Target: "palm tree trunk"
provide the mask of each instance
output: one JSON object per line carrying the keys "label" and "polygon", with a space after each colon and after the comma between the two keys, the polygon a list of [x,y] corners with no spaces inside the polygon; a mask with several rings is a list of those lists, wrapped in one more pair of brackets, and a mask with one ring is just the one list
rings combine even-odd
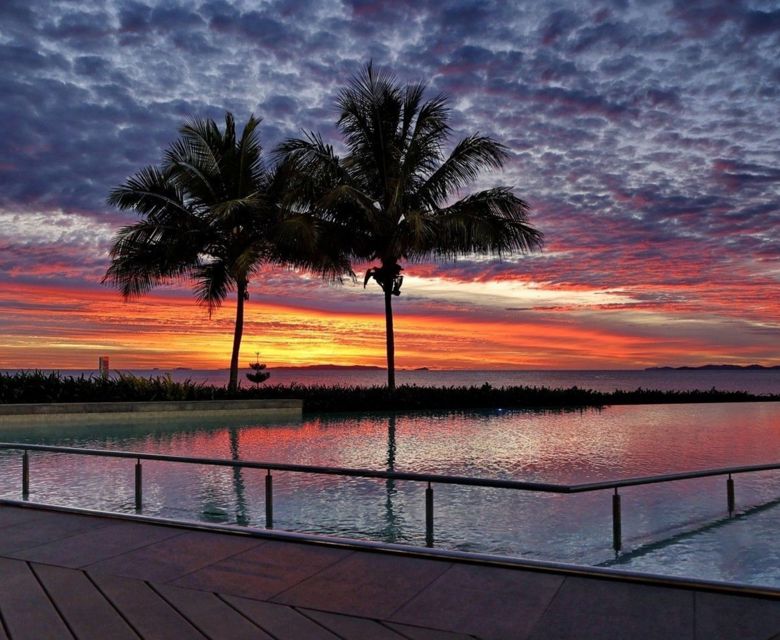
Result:
{"label": "palm tree trunk", "polygon": [[228,387],[228,391],[236,391],[238,387],[238,366],[240,347],[243,333],[244,313],[244,307],[246,295],[247,285],[246,281],[239,281],[237,284],[237,303],[233,345],[230,368],[230,375]]}
{"label": "palm tree trunk", "polygon": [[386,338],[387,359],[388,390],[395,391],[394,342],[393,317],[392,312],[392,288],[388,285],[385,291]]}

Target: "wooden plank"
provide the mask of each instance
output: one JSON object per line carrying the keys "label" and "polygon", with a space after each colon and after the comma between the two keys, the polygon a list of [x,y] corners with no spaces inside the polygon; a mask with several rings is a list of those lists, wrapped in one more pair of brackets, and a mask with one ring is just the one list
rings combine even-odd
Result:
{"label": "wooden plank", "polygon": [[[338,636],[328,631],[320,625],[288,606],[254,600],[246,598],[224,595],[220,597],[233,606],[259,626],[280,640],[338,640]],[[360,640],[374,637],[369,635],[363,635]]]}
{"label": "wooden plank", "polygon": [[696,592],[694,596],[695,638],[705,640],[711,640],[719,638],[739,638],[743,640],[764,640],[780,637],[780,601],[776,600],[729,596],[714,593]]}
{"label": "wooden plank", "polygon": [[90,574],[90,578],[142,637],[146,640],[203,640],[204,636],[185,618],[181,615],[143,581],[139,580],[100,574]]}
{"label": "wooden plank", "polygon": [[379,620],[397,616],[395,612],[406,603],[417,598],[421,591],[439,579],[453,565],[446,561],[416,558],[376,553],[356,552],[274,597],[271,601],[303,608],[330,611],[336,613]]}
{"label": "wooden plank", "polygon": [[60,640],[73,637],[28,565],[23,561],[0,558],[0,609],[6,626],[11,636],[20,639],[28,638],[38,640]]}
{"label": "wooden plank", "polygon": [[262,541],[249,537],[205,531],[184,531],[178,535],[148,545],[95,563],[87,567],[90,573],[101,572],[160,583],[171,581],[224,559],[260,545]]}
{"label": "wooden plank", "polygon": [[187,617],[203,634],[214,640],[273,640],[273,638],[213,593],[154,583],[153,588],[183,615]]}
{"label": "wooden plank", "polygon": [[266,540],[249,550],[231,556],[183,576],[175,581],[159,580],[177,586],[245,597],[258,600],[268,600],[302,581],[315,575],[323,569],[351,555],[349,550],[290,543],[277,540]]}
{"label": "wooden plank", "polygon": [[406,640],[405,637],[374,620],[312,610],[301,610],[305,615],[315,620],[345,640],[363,640],[367,638],[374,640]]}
{"label": "wooden plank", "polygon": [[8,553],[7,556],[39,564],[54,565],[61,567],[82,568],[95,563],[181,534],[177,529],[134,522],[121,522],[111,526],[109,530],[101,529],[91,530],[49,543]]}
{"label": "wooden plank", "polygon": [[43,516],[41,511],[30,508],[14,507],[7,505],[0,505],[0,527],[14,526]]}
{"label": "wooden plank", "polygon": [[111,520],[81,515],[51,512],[47,513],[40,512],[38,517],[31,520],[25,520],[17,524],[3,527],[0,539],[0,554],[6,555],[12,552],[67,539],[69,537],[85,531],[101,529],[106,532],[116,524]]}
{"label": "wooden plank", "polygon": [[388,617],[394,622],[426,628],[473,634],[480,637],[527,638],[561,589],[564,580],[562,576],[513,569],[462,564],[453,564],[450,570],[436,581],[424,588]]}
{"label": "wooden plank", "polygon": [[462,634],[458,633],[425,628],[396,623],[384,622],[387,626],[401,633],[410,640],[473,640],[476,636]]}
{"label": "wooden plank", "polygon": [[114,640],[137,640],[138,636],[82,571],[46,565],[31,565],[34,571],[70,628],[79,640],[103,640],[108,637]]}

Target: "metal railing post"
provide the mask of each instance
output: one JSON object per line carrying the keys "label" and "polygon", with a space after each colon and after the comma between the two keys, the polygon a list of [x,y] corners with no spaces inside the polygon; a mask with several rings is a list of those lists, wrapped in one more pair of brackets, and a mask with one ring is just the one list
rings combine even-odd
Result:
{"label": "metal railing post", "polygon": [[426,507],[425,511],[426,515],[426,547],[434,547],[434,513],[433,490],[430,482],[429,481],[425,494],[425,499]]}
{"label": "metal railing post", "polygon": [[267,472],[265,483],[265,499],[266,521],[266,529],[273,529],[273,480],[270,469]]}
{"label": "metal railing post", "polygon": [[619,553],[622,547],[621,512],[621,498],[616,487],[614,493],[612,500],[613,522],[613,548],[616,554]]}
{"label": "metal railing post", "polygon": [[28,452],[25,448],[23,455],[22,466],[22,494],[23,500],[28,500],[29,494],[29,459]]}
{"label": "metal railing post", "polygon": [[142,466],[140,458],[138,458],[135,467],[135,508],[137,512],[142,512],[143,498],[142,473]]}
{"label": "metal railing post", "polygon": [[730,473],[727,480],[727,502],[729,515],[733,515],[735,508],[735,503],[734,482]]}
{"label": "metal railing post", "polygon": [[612,547],[618,556],[622,549],[621,488],[727,475],[727,506],[730,517],[735,513],[735,498],[734,475],[780,469],[780,462],[762,464],[725,467],[651,476],[566,485],[493,478],[477,478],[447,475],[291,464],[246,460],[232,460],[126,451],[92,449],[23,443],[0,442],[0,451],[11,450],[23,452],[22,467],[22,497],[26,502],[30,494],[30,472],[29,451],[41,451],[77,455],[130,459],[135,459],[135,508],[140,514],[143,506],[142,460],[254,469],[259,471],[266,470],[266,528],[273,529],[273,484],[272,471],[300,473],[406,481],[426,484],[425,499],[425,542],[428,547],[434,547],[434,500],[432,483],[450,485],[510,489],[522,491],[566,494],[614,490],[612,499],[613,533]]}

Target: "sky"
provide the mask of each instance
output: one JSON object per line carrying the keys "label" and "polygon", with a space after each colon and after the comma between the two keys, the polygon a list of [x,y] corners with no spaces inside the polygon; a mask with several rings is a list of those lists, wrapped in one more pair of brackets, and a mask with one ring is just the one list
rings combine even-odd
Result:
{"label": "sky", "polygon": [[[532,206],[531,222],[546,235],[543,252],[501,259],[467,255],[456,261],[406,265],[403,292],[395,301],[398,368],[613,369],[712,363],[780,364],[780,108],[780,1],[616,0],[502,2],[487,0],[342,1],[4,0],[0,5],[0,354],[0,368],[96,368],[99,355],[110,355],[113,368],[228,366],[235,306],[231,299],[211,317],[196,304],[187,283],[163,286],[130,303],[101,283],[114,233],[137,218],[107,206],[107,193],[145,165],[158,164],[183,123],[194,116],[221,119],[229,109],[241,125],[252,113],[264,119],[259,131],[266,153],[285,139],[312,129],[339,148],[335,102],[339,90],[369,61],[394,72],[401,82],[426,82],[430,96],[446,93],[451,111],[452,141],[479,131],[504,143],[511,153],[503,171],[481,174],[473,189],[509,185]],[[323,363],[384,365],[384,325],[382,291],[373,283],[326,284],[305,273],[265,268],[251,283],[241,362],[259,358],[271,366]]]}

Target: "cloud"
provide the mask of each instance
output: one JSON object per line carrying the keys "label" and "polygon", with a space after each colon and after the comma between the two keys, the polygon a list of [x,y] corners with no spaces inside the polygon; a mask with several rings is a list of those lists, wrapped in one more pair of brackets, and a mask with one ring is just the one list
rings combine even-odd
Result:
{"label": "cloud", "polygon": [[780,9],[772,11],[751,10],[747,12],[744,18],[744,30],[747,36],[757,36],[769,34],[774,34],[780,32]]}
{"label": "cloud", "polygon": [[746,188],[768,185],[777,187],[780,183],[780,166],[764,166],[759,164],[738,162],[726,159],[716,159],[713,164],[714,176],[716,181],[730,191],[739,191]]}
{"label": "cloud", "polygon": [[[436,316],[463,323],[465,313],[488,323],[493,315],[515,324],[519,313],[543,323],[558,314],[593,331],[601,318],[639,336],[650,313],[667,322],[707,316],[708,327],[740,328],[758,351],[770,348],[780,315],[773,291],[780,279],[780,257],[776,241],[780,213],[780,127],[775,113],[780,80],[775,54],[780,43],[780,9],[775,2],[696,1],[507,3],[494,1],[386,2],[359,0],[311,5],[301,0],[275,0],[265,3],[220,0],[81,3],[9,0],[0,4],[1,121],[0,152],[0,282],[5,286],[43,284],[88,292],[98,290],[113,230],[134,219],[105,206],[108,191],[143,166],[156,163],[185,120],[192,116],[221,118],[230,109],[241,123],[251,112],[264,118],[260,133],[266,150],[303,129],[319,131],[338,147],[334,106],[336,93],[367,60],[391,67],[402,81],[427,81],[431,95],[442,90],[450,99],[453,140],[479,130],[506,143],[511,157],[502,173],[484,173],[474,188],[510,184],[533,205],[533,221],[546,233],[545,253],[497,261],[470,256],[453,263],[408,265],[402,313]],[[284,300],[292,307],[323,314],[340,309],[376,313],[379,297],[358,287],[328,288],[299,274],[264,272],[252,296],[266,305]],[[627,364],[646,361],[649,345],[627,353]],[[190,304],[187,286],[166,290],[181,304]],[[489,297],[493,282],[517,295]],[[476,286],[484,289],[478,306],[467,301]],[[546,300],[528,303],[529,292],[543,292]],[[507,308],[533,309],[513,314]]]}

